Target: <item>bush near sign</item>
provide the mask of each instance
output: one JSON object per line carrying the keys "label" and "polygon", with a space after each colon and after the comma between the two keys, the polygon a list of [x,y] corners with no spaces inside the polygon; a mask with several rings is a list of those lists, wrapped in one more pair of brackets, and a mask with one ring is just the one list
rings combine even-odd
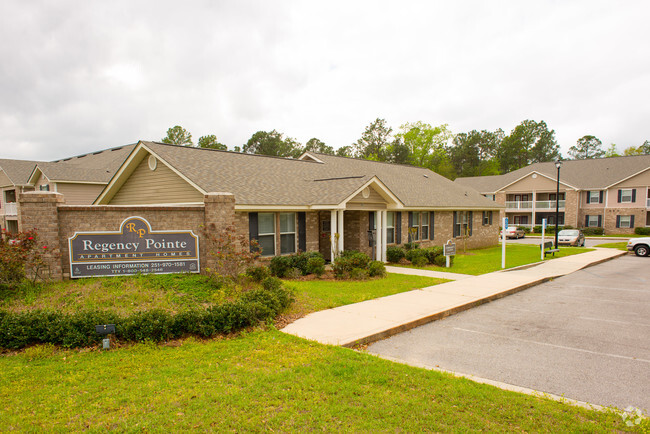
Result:
{"label": "bush near sign", "polygon": [[126,219],[121,223],[119,231],[113,232],[95,232],[75,233],[69,240],[71,278],[102,276],[112,276],[155,273],[162,274],[184,272],[198,273],[200,270],[198,237],[191,231],[153,231],[148,221],[141,217],[134,216]]}

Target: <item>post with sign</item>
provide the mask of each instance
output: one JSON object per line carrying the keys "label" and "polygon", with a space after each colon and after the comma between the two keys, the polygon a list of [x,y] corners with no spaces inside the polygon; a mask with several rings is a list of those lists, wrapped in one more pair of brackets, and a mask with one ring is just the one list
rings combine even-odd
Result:
{"label": "post with sign", "polygon": [[545,232],[547,221],[546,219],[542,219],[542,226],[541,245],[541,260],[543,261],[545,256],[544,251],[545,247]]}
{"label": "post with sign", "polygon": [[506,248],[506,231],[508,228],[508,219],[506,216],[503,220],[502,241],[502,264],[501,266],[503,270],[505,268]]}
{"label": "post with sign", "polygon": [[446,268],[450,268],[450,258],[451,256],[456,254],[456,245],[455,243],[451,243],[451,240],[448,240],[446,244],[443,247],[443,255],[445,256],[446,260]]}

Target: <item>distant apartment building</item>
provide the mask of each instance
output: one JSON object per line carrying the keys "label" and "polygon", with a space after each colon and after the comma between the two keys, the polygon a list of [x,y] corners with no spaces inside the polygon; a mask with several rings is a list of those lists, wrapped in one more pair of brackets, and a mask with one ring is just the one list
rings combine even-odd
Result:
{"label": "distant apartment building", "polygon": [[650,226],[650,155],[593,159],[563,161],[560,170],[560,191],[557,197],[557,168],[553,162],[536,163],[503,175],[457,178],[454,182],[474,189],[505,207],[501,212],[501,218],[508,217],[510,224],[530,227],[541,224],[545,218],[548,224],[555,224],[556,200],[559,206],[558,224],[576,227],[602,227],[606,233],[632,233],[636,227]]}

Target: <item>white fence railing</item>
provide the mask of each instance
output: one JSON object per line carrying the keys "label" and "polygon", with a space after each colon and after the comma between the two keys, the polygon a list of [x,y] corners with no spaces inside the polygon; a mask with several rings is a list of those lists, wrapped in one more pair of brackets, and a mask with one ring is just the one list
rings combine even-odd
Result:
{"label": "white fence railing", "polygon": [[[536,201],[535,204],[536,209],[555,209],[556,207],[556,201],[552,200],[548,200],[550,201]],[[565,200],[560,200],[559,203],[559,208],[565,208]]]}
{"label": "white fence railing", "polygon": [[532,209],[532,201],[506,201],[506,208],[509,209]]}
{"label": "white fence railing", "polygon": [[17,205],[14,201],[13,203],[5,203],[4,210],[4,214],[7,216],[16,216],[17,214]]}

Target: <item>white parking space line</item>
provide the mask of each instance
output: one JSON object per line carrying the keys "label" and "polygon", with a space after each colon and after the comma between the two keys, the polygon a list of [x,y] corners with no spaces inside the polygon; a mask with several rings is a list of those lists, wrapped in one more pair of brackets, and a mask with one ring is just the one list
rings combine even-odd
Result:
{"label": "white parking space line", "polygon": [[[614,320],[609,320],[600,318],[588,317],[578,316],[580,317],[575,317],[578,319],[601,322],[623,324],[630,325],[636,327],[650,327],[650,324],[638,323],[626,321]],[[526,312],[544,315],[545,316],[553,314],[554,315],[558,315],[558,312],[547,312],[536,310],[527,309],[521,308],[506,308],[507,310],[514,311]],[[567,314],[564,316],[573,318],[575,316],[571,314]]]}
{"label": "white parking space line", "polygon": [[508,336],[485,332],[454,327],[455,330],[478,334],[496,337],[509,340],[530,343],[538,345],[573,351],[609,357],[622,359],[647,363],[650,364],[650,360],[626,356],[608,353],[604,353],[587,350],[579,348],[571,347],[524,339]]}

